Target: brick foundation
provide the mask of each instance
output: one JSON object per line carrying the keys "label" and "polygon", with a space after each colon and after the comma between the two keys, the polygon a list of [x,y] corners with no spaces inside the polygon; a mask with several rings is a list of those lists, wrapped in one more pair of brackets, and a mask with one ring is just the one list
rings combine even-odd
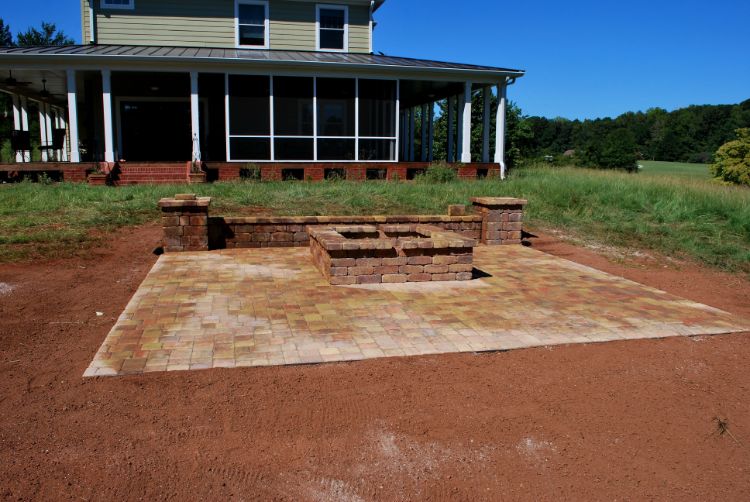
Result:
{"label": "brick foundation", "polygon": [[209,249],[208,236],[208,210],[211,199],[207,197],[197,197],[193,194],[180,194],[172,198],[161,199],[158,204],[162,211],[162,223],[164,230],[164,251],[169,252],[194,251],[205,251]]}
{"label": "brick foundation", "polygon": [[471,200],[482,219],[480,242],[487,245],[520,244],[522,237],[523,215],[524,206],[529,202],[525,199],[489,197],[476,197]]}
{"label": "brick foundation", "polygon": [[310,248],[314,264],[332,285],[341,285],[471,280],[473,276],[473,251],[476,241],[434,226],[420,224],[398,225],[381,224],[376,226],[368,225],[309,227]]}
{"label": "brick foundation", "polygon": [[[431,163],[423,162],[400,162],[396,163],[384,162],[357,162],[337,163],[315,162],[294,162],[282,163],[278,162],[249,164],[226,162],[208,162],[203,166],[209,173],[209,178],[221,181],[233,181],[241,179],[241,171],[251,165],[260,171],[260,181],[280,181],[284,179],[283,173],[285,169],[301,173],[300,179],[308,181],[321,181],[325,179],[327,170],[343,170],[345,180],[360,181],[368,179],[368,171],[384,171],[386,180],[407,180],[409,171],[427,169]],[[473,163],[469,164],[455,164],[459,179],[474,179],[486,176],[499,175],[499,165],[492,163]]]}

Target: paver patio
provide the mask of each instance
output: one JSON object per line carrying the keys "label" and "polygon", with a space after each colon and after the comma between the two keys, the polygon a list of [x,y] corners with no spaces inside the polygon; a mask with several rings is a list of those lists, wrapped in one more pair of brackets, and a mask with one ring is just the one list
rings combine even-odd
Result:
{"label": "paver patio", "polygon": [[471,281],[343,286],[330,286],[311,262],[309,249],[237,250],[169,254],[161,256],[108,335],[84,376],[135,374],[145,372],[346,361],[382,357],[510,349],[535,346],[688,335],[707,335],[750,330],[750,322],[706,305],[695,303],[588,267],[521,246],[478,247],[475,251],[475,266],[489,276]]}

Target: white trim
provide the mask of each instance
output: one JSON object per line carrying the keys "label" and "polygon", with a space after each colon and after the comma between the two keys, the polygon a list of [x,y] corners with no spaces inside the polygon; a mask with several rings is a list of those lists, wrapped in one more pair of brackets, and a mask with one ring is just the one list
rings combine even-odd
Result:
{"label": "white trim", "polygon": [[104,131],[105,153],[105,162],[115,162],[114,147],[112,112],[111,81],[111,70],[107,69],[101,70],[102,80],[102,93],[103,115]]}
{"label": "white trim", "polygon": [[318,117],[317,94],[317,77],[313,77],[313,160],[316,161],[318,160],[318,143],[317,139],[318,131]]}
{"label": "white trim", "polygon": [[472,82],[468,81],[465,84],[463,96],[464,100],[461,114],[462,118],[461,139],[461,163],[471,163],[471,138],[472,116]]}
{"label": "white trim", "polygon": [[128,0],[128,4],[112,4],[107,1],[109,0],[100,0],[100,9],[105,10],[135,10],[135,0]]}
{"label": "white trim", "polygon": [[[316,4],[316,20],[315,27],[316,49],[317,51],[338,52],[349,52],[349,13],[348,6],[344,5],[324,4]],[[321,48],[320,43],[320,13],[321,9],[332,10],[339,10],[344,12],[344,24],[343,49]]]}
{"label": "white trim", "polygon": [[192,159],[193,162],[201,162],[201,140],[200,113],[199,90],[199,75],[197,71],[192,71],[190,74],[190,96],[191,118]]}
{"label": "white trim", "polygon": [[[250,49],[269,49],[270,45],[270,25],[269,4],[268,0],[235,0],[234,10],[235,40],[235,45],[237,48]],[[264,28],[264,46],[248,45],[244,45],[240,44],[240,33],[239,29],[240,25],[239,20],[239,4],[248,5],[259,5],[264,6],[265,11]]]}
{"label": "white trim", "polygon": [[67,81],[68,115],[70,150],[70,161],[76,163],[80,162],[79,139],[77,104],[77,86],[76,73],[72,70],[68,70],[66,75]]}
{"label": "white trim", "polygon": [[355,155],[354,160],[357,161],[359,160],[359,139],[360,141],[359,132],[359,78],[355,78],[355,130],[354,134],[355,144]]}
{"label": "white trim", "polygon": [[[21,130],[21,120],[20,99],[18,95],[12,94],[13,117],[14,125],[14,130]],[[24,154],[21,150],[15,153],[16,162],[24,162]]]}
{"label": "white trim", "polygon": [[63,147],[61,151],[61,159],[64,163],[69,161],[69,151],[70,147],[69,136],[69,132],[68,127],[65,116],[65,110],[59,107],[57,113],[59,128],[64,129],[66,132],[64,139]]}
{"label": "white trim", "polygon": [[373,54],[374,48],[373,36],[374,26],[374,11],[375,1],[371,0],[370,4],[369,13],[369,53]]}
{"label": "white trim", "polygon": [[485,163],[489,163],[490,157],[489,143],[490,137],[490,126],[491,88],[487,87],[482,88],[483,98],[483,131],[482,154],[482,161]]}
{"label": "white trim", "polygon": [[275,161],[275,130],[274,132],[275,125],[274,102],[274,79],[273,75],[269,75],[269,106],[270,110],[269,117],[269,128],[270,150],[270,157],[271,161]]}
{"label": "white trim", "polygon": [[229,114],[230,106],[229,83],[229,74],[225,72],[225,83],[224,81],[225,87],[225,150],[226,156],[225,158],[228,162],[230,158],[230,123]]}
{"label": "white trim", "polygon": [[396,101],[395,116],[394,116],[396,124],[395,123],[396,134],[395,155],[393,156],[396,162],[397,162],[403,157],[402,152],[403,148],[400,143],[401,126],[400,99],[400,80],[396,80]]}
{"label": "white trim", "polygon": [[450,95],[447,99],[447,120],[448,124],[447,129],[447,162],[454,162],[454,116],[453,105],[454,97]]}
{"label": "white trim", "polygon": [[[321,160],[326,163],[349,162],[395,163],[399,161],[398,150],[398,144],[401,132],[398,118],[400,111],[400,80],[388,78],[363,78],[367,80],[382,80],[395,83],[396,87],[395,116],[394,116],[396,132],[395,136],[382,137],[378,136],[359,136],[359,79],[355,76],[330,75],[334,78],[350,79],[355,81],[355,136],[318,136],[318,129],[317,76],[313,78],[313,135],[277,135],[274,131],[274,120],[273,77],[287,75],[268,74],[257,72],[244,72],[240,73],[225,73],[225,120],[226,156],[227,162],[254,162],[258,163],[279,162],[285,163],[304,162],[319,162],[318,155],[318,141],[322,139],[338,139],[355,140],[355,160]],[[230,98],[229,81],[230,77],[244,75],[267,76],[271,79],[270,98],[270,134],[264,135],[253,135],[231,134],[230,125]],[[271,143],[271,154],[270,159],[236,159],[231,157],[230,140],[234,138],[247,138],[268,139]],[[307,160],[276,160],[274,139],[313,139],[313,159]],[[359,156],[358,148],[359,140],[379,140],[395,142],[396,148],[392,152],[393,158],[389,160],[357,160]],[[288,76],[308,78],[297,74],[292,74]]]}
{"label": "white trim", "polygon": [[505,134],[506,122],[505,118],[506,112],[507,90],[507,83],[497,84],[497,94],[498,102],[496,122],[496,132],[495,141],[496,145],[494,162],[500,165],[501,179],[505,179],[506,168],[505,159]]}
{"label": "white trim", "polygon": [[96,39],[95,36],[95,17],[94,0],[88,0],[88,4],[89,8],[88,7],[89,27],[89,43],[94,44]]}
{"label": "white trim", "polygon": [[48,145],[47,138],[46,115],[46,104],[42,102],[39,102],[38,111],[39,109],[39,125],[40,135],[41,157],[41,161],[44,162],[48,161],[48,151],[45,147]]}

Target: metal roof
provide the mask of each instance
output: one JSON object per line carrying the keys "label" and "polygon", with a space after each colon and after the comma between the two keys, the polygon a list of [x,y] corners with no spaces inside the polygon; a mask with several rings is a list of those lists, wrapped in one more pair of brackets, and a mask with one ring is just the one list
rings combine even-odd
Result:
{"label": "metal roof", "polygon": [[524,71],[516,69],[390,56],[377,54],[247,49],[225,48],[145,46],[129,45],[100,45],[73,45],[46,47],[0,47],[0,63],[13,61],[42,59],[88,61],[152,62],[187,63],[195,62],[234,63],[252,62],[274,64],[348,67],[355,68],[368,67],[398,69],[417,69],[452,72],[466,72],[519,77],[524,75]]}

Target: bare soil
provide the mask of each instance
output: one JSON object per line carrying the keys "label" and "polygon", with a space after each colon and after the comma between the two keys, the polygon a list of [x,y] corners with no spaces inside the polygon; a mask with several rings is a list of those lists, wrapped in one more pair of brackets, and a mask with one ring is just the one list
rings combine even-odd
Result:
{"label": "bare soil", "polygon": [[[13,500],[212,499],[313,500],[652,499],[750,500],[750,338],[745,334],[541,348],[486,354],[460,354],[309,366],[199,371],[84,380],[81,376],[112,324],[152,265],[160,228],[147,226],[125,231],[107,245],[82,257],[54,262],[0,265],[0,496]],[[536,248],[750,318],[750,283],[744,278],[658,258],[613,260],[545,236],[533,241]],[[722,435],[716,418],[729,423]]]}

